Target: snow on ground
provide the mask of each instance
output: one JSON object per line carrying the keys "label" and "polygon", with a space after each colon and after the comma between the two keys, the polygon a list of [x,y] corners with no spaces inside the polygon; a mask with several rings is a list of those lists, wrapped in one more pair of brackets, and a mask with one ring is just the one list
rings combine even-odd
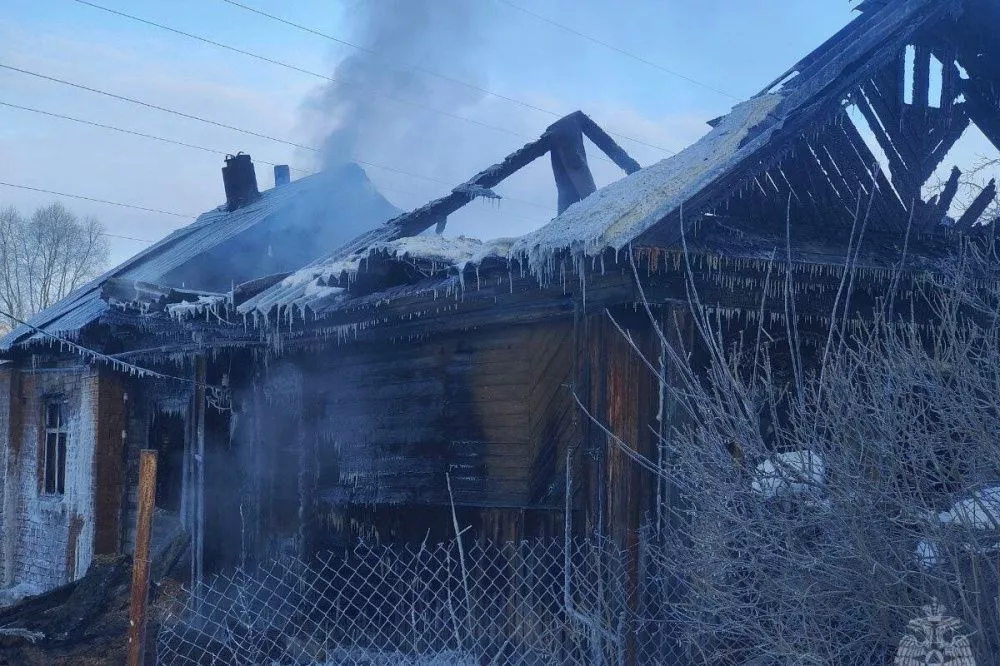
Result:
{"label": "snow on ground", "polygon": [[769,499],[780,494],[795,494],[813,492],[825,479],[825,463],[820,455],[808,450],[801,450],[778,454],[757,465],[751,488],[753,492],[761,494]]}
{"label": "snow on ground", "polygon": [[968,498],[955,502],[949,510],[939,514],[940,522],[947,525],[954,525],[974,529],[989,530],[1000,529],[1000,487],[990,487],[974,492]]}
{"label": "snow on ground", "polygon": [[0,588],[0,608],[12,605],[29,596],[36,596],[42,592],[41,588],[31,583],[23,582],[11,587],[4,588]]}

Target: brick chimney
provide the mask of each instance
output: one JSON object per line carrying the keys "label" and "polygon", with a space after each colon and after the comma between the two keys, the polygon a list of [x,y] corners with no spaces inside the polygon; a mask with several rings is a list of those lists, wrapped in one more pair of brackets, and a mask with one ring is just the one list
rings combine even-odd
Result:
{"label": "brick chimney", "polygon": [[247,205],[257,199],[259,195],[254,167],[250,156],[241,152],[235,155],[227,155],[225,159],[225,165],[222,169],[223,178],[228,210],[232,211]]}

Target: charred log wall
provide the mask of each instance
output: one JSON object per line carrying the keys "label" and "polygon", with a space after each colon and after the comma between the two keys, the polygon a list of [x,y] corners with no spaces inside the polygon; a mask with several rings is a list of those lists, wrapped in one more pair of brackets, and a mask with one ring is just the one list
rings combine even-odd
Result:
{"label": "charred log wall", "polygon": [[429,534],[445,539],[453,533],[448,482],[463,526],[471,526],[478,537],[494,539],[559,533],[562,522],[563,460],[578,427],[568,386],[573,366],[572,327],[568,322],[451,334],[414,342],[326,347],[297,352],[269,365],[240,399],[243,409],[234,441],[245,484],[253,487],[254,538],[258,552],[272,547],[283,536],[302,552],[347,545],[359,538],[419,542]]}

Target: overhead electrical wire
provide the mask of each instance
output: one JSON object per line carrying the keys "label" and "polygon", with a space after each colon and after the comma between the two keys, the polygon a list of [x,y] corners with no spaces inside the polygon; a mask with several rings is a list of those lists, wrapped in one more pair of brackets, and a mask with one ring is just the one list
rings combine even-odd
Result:
{"label": "overhead electrical wire", "polygon": [[[567,115],[486,88],[418,66],[402,67],[386,62],[383,66],[401,71],[413,71],[457,85],[490,96],[557,118]],[[378,51],[340,38],[233,0],[221,0],[222,2],[299,30],[369,54],[379,56]],[[606,128],[608,134],[648,147],[672,154],[676,151]]]}
{"label": "overhead electrical wire", "polygon": [[[115,206],[125,208],[183,218],[188,219],[195,219],[197,216],[141,206],[80,195],[62,192],[30,186],[0,181],[0,186],[43,193],[58,196]],[[146,240],[144,239],[130,238],[130,240]]]}
{"label": "overhead electrical wire", "polygon": [[572,34],[663,72],[724,96],[737,100],[741,99],[730,93],[677,71],[668,68],[609,43],[546,17],[509,0],[497,0],[503,4],[547,24]]}
{"label": "overhead electrical wire", "polygon": [[[38,114],[54,118],[70,121],[81,124],[133,136],[139,137],[219,155],[227,155],[230,151],[220,150],[154,135],[96,122],[84,119],[7,102],[0,100],[0,106]],[[255,162],[271,166],[278,166],[276,163],[254,158]],[[304,173],[310,173],[306,170],[294,167],[288,167],[293,171]]]}
{"label": "overhead electrical wire", "polygon": [[[0,100],[0,106],[39,114],[45,116],[69,121],[106,130],[118,132],[128,135],[157,141],[219,155],[225,155],[228,151],[220,150],[145,133],[139,132],[75,117],[11,103]],[[422,196],[421,193],[394,187],[379,186],[379,190],[414,196]],[[151,240],[107,233],[101,234],[110,237],[149,243],[156,242]],[[540,221],[507,212],[508,216],[532,222]],[[290,170],[300,173],[307,174],[313,173],[308,170],[289,166]],[[255,159],[256,162],[271,166],[277,166],[277,163]],[[27,186],[16,186],[11,184],[10,187],[22,187],[27,190]],[[116,204],[108,201],[113,205],[127,206],[125,204]]]}
{"label": "overhead electrical wire", "polygon": [[[0,68],[92,93],[195,121],[262,139],[316,153],[321,153],[320,148],[303,144],[209,119],[126,96],[102,90],[74,82],[6,64],[0,62]],[[357,164],[452,187],[453,182],[359,159],[353,159]],[[505,197],[505,199],[549,211],[552,206],[512,197]]]}
{"label": "overhead electrical wire", "polygon": [[[97,9],[124,18],[173,33],[233,52],[294,71],[331,82],[363,88],[362,84],[347,82],[285,62],[177,29],[127,13],[84,0],[72,0],[80,4]],[[536,138],[526,134],[426,105],[386,93],[375,92],[376,95],[391,100],[445,116],[452,119],[461,121],[530,141]],[[613,161],[601,155],[596,155],[597,159],[613,164]],[[673,151],[657,146],[652,146],[669,153]]]}
{"label": "overhead electrical wire", "polygon": [[[359,84],[344,81],[288,63],[174,28],[85,0],[72,0],[75,2],[131,20],[208,44],[220,48],[294,71],[335,83],[363,87]],[[386,93],[375,92],[376,95],[404,104],[443,115],[452,119],[470,123],[478,126],[521,138],[532,138],[518,132],[439,109],[410,100],[405,99]]]}

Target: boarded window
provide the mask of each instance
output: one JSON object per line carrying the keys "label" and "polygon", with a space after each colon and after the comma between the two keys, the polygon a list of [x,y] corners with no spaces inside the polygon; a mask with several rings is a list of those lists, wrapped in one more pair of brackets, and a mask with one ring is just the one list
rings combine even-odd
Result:
{"label": "boarded window", "polygon": [[45,411],[44,477],[43,482],[44,493],[50,495],[63,495],[65,491],[66,465],[68,437],[64,415],[65,402],[60,399],[52,399],[46,402]]}

